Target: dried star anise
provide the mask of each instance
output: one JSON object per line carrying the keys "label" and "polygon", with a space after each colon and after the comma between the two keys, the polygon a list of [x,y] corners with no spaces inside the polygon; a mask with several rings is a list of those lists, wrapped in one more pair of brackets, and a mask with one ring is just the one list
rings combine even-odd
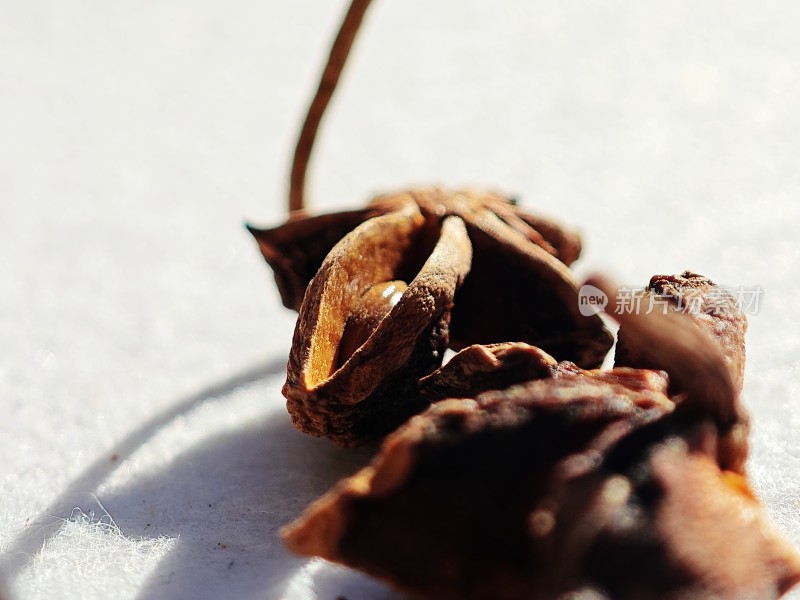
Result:
{"label": "dried star anise", "polygon": [[[339,484],[282,533],[289,548],[301,554],[319,556],[359,569],[426,598],[519,600],[579,597],[626,599],[777,598],[800,580],[800,555],[775,532],[749,486],[742,467],[746,456],[746,414],[738,399],[744,356],[745,317],[734,311],[729,297],[720,303],[709,298],[725,296],[707,280],[688,274],[673,278],[656,278],[676,293],[698,288],[706,312],[686,315],[675,306],[664,313],[618,314],[627,348],[652,368],[617,367],[610,371],[586,371],[521,343],[467,348],[422,383],[434,402],[447,395],[469,396],[469,388],[492,390],[469,397],[441,400],[388,437],[373,464]],[[611,297],[615,288],[599,279],[593,283]]]}
{"label": "dried star anise", "polygon": [[430,403],[418,390],[418,381],[440,366],[445,349],[512,341],[531,343],[561,360],[568,360],[586,368],[598,366],[614,341],[597,315],[583,316],[579,310],[576,284],[568,267],[579,256],[581,247],[578,235],[545,218],[526,213],[508,199],[494,193],[424,188],[378,197],[361,210],[311,217],[302,212],[305,171],[317,127],[334,89],[367,2],[355,0],[345,18],[298,142],[291,178],[289,221],[274,229],[250,228],[273,271],[285,306],[299,311],[283,392],[295,425],[304,432],[328,437],[340,445],[354,445],[385,435]]}
{"label": "dried star anise", "polygon": [[[561,257],[571,262],[580,253],[577,236],[541,219],[530,217],[499,196],[486,193],[422,189],[376,199],[364,213],[370,216],[332,247],[305,291],[290,356],[285,393],[294,422],[300,429],[348,445],[383,435],[428,405],[416,391],[417,381],[437,368],[447,347],[459,349],[471,344],[518,340],[539,346],[554,356],[589,368],[600,365],[613,340],[598,317],[580,315],[575,282]],[[279,281],[298,281],[297,285],[281,283],[286,305],[293,306],[303,283],[298,274],[313,272],[310,254],[301,252],[308,234],[314,238],[319,220],[311,218],[308,232],[295,231],[291,239],[284,235],[283,227],[297,230],[302,222],[295,219],[277,229],[254,232]],[[545,223],[546,238],[528,223]],[[342,223],[350,223],[354,213],[344,213]],[[273,240],[288,240],[281,247]]]}

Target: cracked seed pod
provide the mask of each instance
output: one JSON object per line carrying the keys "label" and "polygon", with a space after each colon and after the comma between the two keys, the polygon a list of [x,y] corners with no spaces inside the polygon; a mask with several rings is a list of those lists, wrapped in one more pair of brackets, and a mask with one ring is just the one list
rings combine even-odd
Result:
{"label": "cracked seed pod", "polygon": [[310,284],[298,318],[283,391],[295,425],[304,432],[328,437],[340,445],[351,445],[384,435],[427,405],[417,392],[418,379],[438,367],[447,344],[447,330],[456,289],[469,271],[472,249],[462,221],[451,217],[435,222],[425,219],[415,205],[408,205],[362,223],[332,249]]}
{"label": "cracked seed pod", "polygon": [[[511,364],[503,357],[523,353],[537,380],[481,394],[475,398],[441,400],[387,438],[376,461],[312,504],[302,517],[282,531],[287,546],[298,554],[320,556],[361,570],[424,598],[517,600],[581,597],[625,599],[777,598],[800,580],[800,557],[772,527],[739,468],[747,445],[723,444],[727,429],[743,415],[737,403],[738,390],[719,344],[726,341],[697,327],[686,314],[618,315],[636,347],[658,347],[648,358],[659,371],[618,366],[609,372],[584,371],[523,348],[469,348],[452,359],[462,364],[456,368],[480,384],[493,361],[502,372]],[[615,289],[602,279],[591,282],[611,296]],[[438,374],[445,389],[452,380],[446,366]]]}

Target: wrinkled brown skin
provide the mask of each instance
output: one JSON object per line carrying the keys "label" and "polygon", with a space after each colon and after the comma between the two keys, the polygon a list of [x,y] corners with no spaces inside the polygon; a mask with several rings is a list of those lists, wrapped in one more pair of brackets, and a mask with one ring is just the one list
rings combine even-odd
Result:
{"label": "wrinkled brown skin", "polygon": [[[774,531],[739,467],[747,451],[744,438],[728,435],[743,416],[728,350],[719,346],[731,338],[712,335],[686,315],[672,311],[666,315],[619,315],[631,343],[644,349],[652,341],[659,351],[645,354],[656,370],[618,367],[609,372],[585,371],[520,347],[468,348],[449,373],[447,365],[438,372],[443,382],[425,382],[433,390],[448,389],[457,371],[480,386],[493,362],[501,371],[513,365],[503,357],[522,353],[536,380],[467,398],[440,401],[388,437],[373,464],[340,483],[282,532],[287,546],[296,553],[326,558],[364,571],[425,599],[553,599],[579,591],[593,598],[696,600],[711,598],[743,600],[777,598],[800,580],[800,555]],[[611,296],[615,288],[603,279],[590,282]]]}
{"label": "wrinkled brown skin", "polygon": [[473,397],[480,392],[507,387],[515,384],[543,378],[552,377],[559,364],[554,358],[536,347],[520,342],[485,345],[472,345],[457,353],[447,364],[420,380],[419,384],[421,393],[432,402],[450,398],[460,398]]}
{"label": "wrinkled brown skin", "polygon": [[619,368],[609,371],[592,370],[584,371],[572,362],[559,362],[540,349],[521,342],[511,342],[498,344],[470,346],[459,352],[445,365],[420,380],[419,385],[422,395],[431,402],[454,398],[468,398],[487,391],[500,390],[519,384],[540,379],[556,379],[569,375],[590,374],[595,381],[608,383],[612,385],[621,384],[634,387],[640,378],[643,386],[649,385],[650,377],[632,376],[633,369]]}

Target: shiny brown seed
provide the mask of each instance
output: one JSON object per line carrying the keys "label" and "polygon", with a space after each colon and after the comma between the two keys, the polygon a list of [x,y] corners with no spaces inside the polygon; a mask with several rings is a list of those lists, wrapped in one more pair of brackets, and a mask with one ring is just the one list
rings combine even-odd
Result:
{"label": "shiny brown seed", "polygon": [[353,312],[347,319],[337,355],[336,368],[341,367],[358,348],[362,346],[377,328],[381,321],[399,301],[408,286],[404,281],[397,280],[375,284],[368,288],[361,296],[353,308]]}

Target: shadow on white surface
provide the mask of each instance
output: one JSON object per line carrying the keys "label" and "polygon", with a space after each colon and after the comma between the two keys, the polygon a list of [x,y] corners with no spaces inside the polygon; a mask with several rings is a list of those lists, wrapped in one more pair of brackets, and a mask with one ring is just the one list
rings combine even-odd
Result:
{"label": "shadow on white surface", "polygon": [[181,400],[131,432],[127,437],[97,459],[13,542],[2,557],[4,577],[10,580],[30,568],[65,529],[64,516],[91,510],[92,520],[98,507],[124,538],[145,548],[169,539],[169,551],[160,558],[139,589],[114,591],[127,597],[133,592],[139,600],[242,598],[281,598],[288,600],[331,598],[398,600],[402,597],[362,575],[318,559],[308,560],[291,556],[282,546],[277,531],[340,479],[354,472],[370,459],[376,448],[338,449],[327,440],[314,438],[294,430],[287,412],[272,407],[218,434],[205,437],[156,469],[102,495],[102,504],[94,492],[108,483],[115,471],[168,426],[212,399],[221,413],[230,408],[233,393],[253,387],[247,394],[263,398],[274,392],[266,383],[285,368],[283,359],[252,367]]}
{"label": "shadow on white surface", "polygon": [[360,596],[348,592],[347,598],[381,598],[373,592],[383,588],[347,570],[316,561],[310,561],[321,566],[310,571],[305,566],[308,561],[291,556],[285,551],[278,537],[278,530],[299,514],[307,504],[370,459],[373,449],[346,450],[333,447],[328,440],[315,439],[294,430],[287,414],[281,412],[268,415],[242,427],[212,438],[180,455],[164,469],[104,497],[104,503],[126,536],[145,539],[163,536],[177,538],[173,549],[163,558],[142,587],[138,600],[157,600],[163,598],[211,599],[216,598],[337,598],[347,589],[363,589]]}
{"label": "shadow on white surface", "polygon": [[[158,414],[138,427],[107,452],[105,452],[93,462],[71,483],[52,504],[45,509],[17,538],[13,540],[0,558],[3,574],[10,579],[27,564],[47,539],[58,531],[64,521],[56,515],[69,515],[75,506],[83,504],[94,497],[91,492],[104,482],[123,460],[145,444],[164,426],[207,400],[222,398],[241,388],[254,384],[271,374],[280,372],[284,367],[284,360],[273,360],[268,363],[248,368],[218,383],[214,384],[171,405],[169,409]],[[108,455],[116,456],[116,460],[109,462]]]}

